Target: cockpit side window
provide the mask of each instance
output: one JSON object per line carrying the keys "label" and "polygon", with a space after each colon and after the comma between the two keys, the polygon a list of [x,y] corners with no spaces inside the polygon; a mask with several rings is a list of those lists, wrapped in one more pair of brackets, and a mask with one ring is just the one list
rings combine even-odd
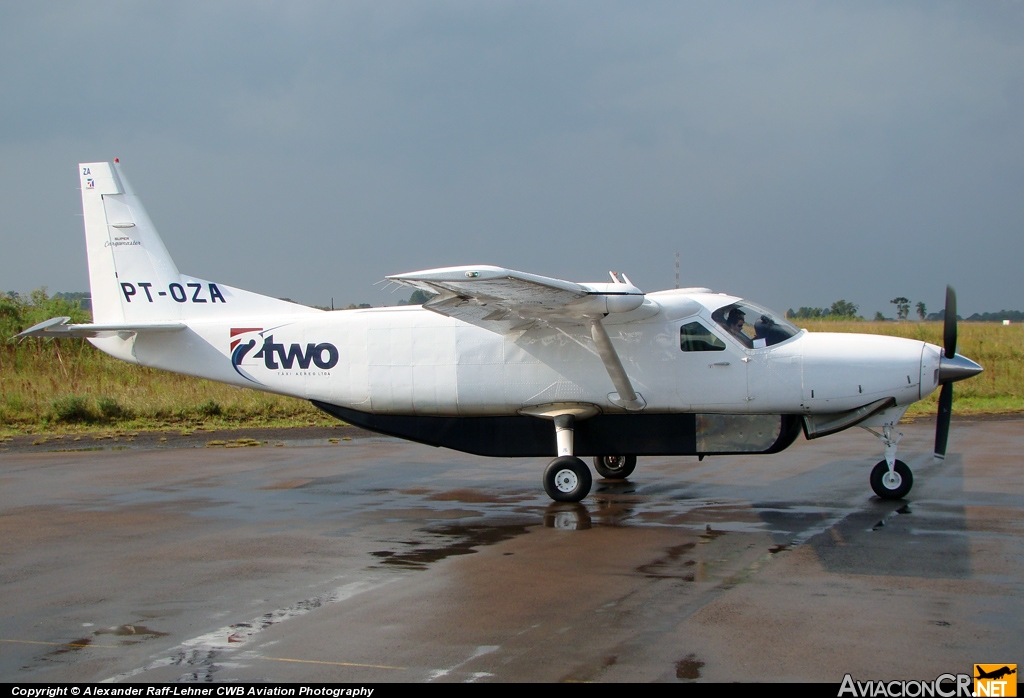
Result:
{"label": "cockpit side window", "polygon": [[721,351],[726,349],[725,343],[699,322],[693,322],[682,325],[680,333],[680,345],[683,352],[706,351]]}

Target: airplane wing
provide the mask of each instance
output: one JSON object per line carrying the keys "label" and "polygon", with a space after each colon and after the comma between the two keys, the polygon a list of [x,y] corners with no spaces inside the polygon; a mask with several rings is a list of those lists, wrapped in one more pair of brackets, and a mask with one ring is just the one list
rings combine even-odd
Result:
{"label": "airplane wing", "polygon": [[641,306],[645,295],[625,277],[612,273],[613,283],[582,284],[486,265],[442,268],[388,276],[390,280],[435,294],[435,298],[424,304],[424,308],[499,333],[528,329],[538,323],[587,325],[588,318],[600,317],[613,312],[627,312]]}
{"label": "airplane wing", "polygon": [[15,336],[14,339],[33,337],[76,337],[81,338],[114,336],[120,334],[132,334],[143,332],[178,331],[186,328],[185,323],[155,323],[109,324],[105,325],[97,324],[69,324],[70,316],[52,318],[27,329]]}
{"label": "airplane wing", "polygon": [[601,319],[610,313],[630,312],[643,304],[645,294],[624,276],[611,271],[612,283],[576,283],[492,266],[482,265],[443,268],[393,275],[385,278],[437,295],[425,304],[424,308],[500,334],[526,330],[540,323],[555,327],[562,325],[588,326],[597,351],[617,391],[613,402],[630,410],[642,410],[646,403],[633,389]]}

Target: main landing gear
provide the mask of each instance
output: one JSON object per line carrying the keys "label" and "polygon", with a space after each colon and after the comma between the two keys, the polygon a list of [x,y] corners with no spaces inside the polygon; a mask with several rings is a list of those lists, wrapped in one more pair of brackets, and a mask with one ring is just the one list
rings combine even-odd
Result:
{"label": "main landing gear", "polygon": [[876,464],[872,470],[870,477],[870,484],[876,495],[883,499],[903,499],[910,491],[913,484],[913,476],[908,466],[902,461],[896,459],[897,444],[904,435],[895,429],[895,424],[885,424],[881,434],[870,428],[864,427],[882,440],[885,446],[885,459]]}
{"label": "main landing gear", "polygon": [[[592,487],[592,476],[587,464],[573,454],[573,438],[575,418],[573,414],[560,414],[554,417],[558,456],[546,467],[543,478],[544,489],[551,499],[558,502],[578,502],[586,497]],[[594,466],[602,477],[613,479],[620,479],[628,477],[636,467],[636,456],[602,456],[594,458]]]}
{"label": "main landing gear", "polygon": [[592,485],[592,478],[589,468],[581,459],[573,456],[560,456],[549,463],[544,472],[543,481],[545,490],[551,499],[558,502],[579,502],[588,495]]}
{"label": "main landing gear", "polygon": [[558,502],[578,502],[586,497],[592,487],[592,477],[589,469],[583,461],[573,455],[573,440],[575,416],[571,414],[557,414],[554,418],[558,456],[546,467],[543,478],[544,489],[551,499]]}
{"label": "main landing gear", "polygon": [[625,479],[633,472],[637,464],[637,460],[636,456],[598,456],[593,459],[594,466],[601,476],[608,479]]}

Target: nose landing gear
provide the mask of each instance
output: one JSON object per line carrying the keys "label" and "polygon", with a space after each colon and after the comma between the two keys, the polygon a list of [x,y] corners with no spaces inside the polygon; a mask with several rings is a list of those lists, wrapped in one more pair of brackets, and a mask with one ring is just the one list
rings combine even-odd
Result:
{"label": "nose landing gear", "polygon": [[886,461],[882,460],[875,465],[871,472],[870,483],[873,490],[881,499],[901,499],[907,495],[913,486],[913,477],[911,471],[903,461],[895,460],[892,470]]}
{"label": "nose landing gear", "polygon": [[865,428],[882,440],[885,446],[884,460],[878,462],[872,470],[870,477],[870,484],[876,495],[883,499],[903,499],[910,491],[913,484],[913,476],[908,466],[902,461],[896,459],[897,444],[904,435],[895,429],[894,424],[885,424],[881,434],[870,428]]}

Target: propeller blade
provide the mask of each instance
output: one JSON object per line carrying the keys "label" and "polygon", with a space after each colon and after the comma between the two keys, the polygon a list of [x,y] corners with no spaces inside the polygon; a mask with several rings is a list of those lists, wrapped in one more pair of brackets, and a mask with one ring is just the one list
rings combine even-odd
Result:
{"label": "propeller blade", "polygon": [[944,354],[947,359],[951,359],[955,356],[957,344],[957,324],[956,301],[956,295],[955,291],[952,287],[947,285],[944,315],[943,339],[944,343]]}
{"label": "propeller blade", "polygon": [[953,394],[953,385],[951,382],[943,383],[939,398],[938,407],[934,453],[936,457],[944,458],[946,451],[951,418],[951,413]]}

